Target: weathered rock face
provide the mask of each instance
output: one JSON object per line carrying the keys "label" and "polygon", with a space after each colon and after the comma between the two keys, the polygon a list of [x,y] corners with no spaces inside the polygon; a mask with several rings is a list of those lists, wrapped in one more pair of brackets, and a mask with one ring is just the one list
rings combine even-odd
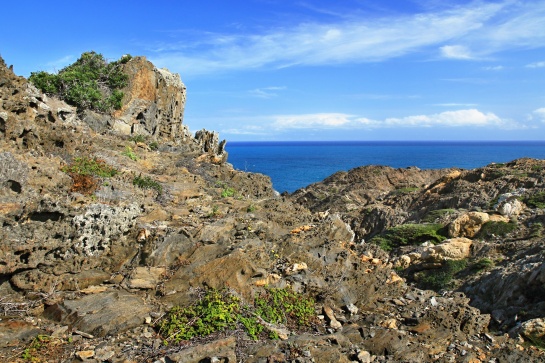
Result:
{"label": "weathered rock face", "polygon": [[144,57],[134,57],[123,66],[123,70],[129,77],[129,85],[123,90],[125,94],[122,109],[113,113],[113,129],[123,134],[150,135],[157,139],[165,142],[169,141],[179,145],[190,138],[187,128],[182,125],[186,99],[186,88],[178,74],[174,74],[165,69],[158,69]]}
{"label": "weathered rock face", "polygon": [[489,221],[490,217],[487,213],[479,212],[470,212],[457,218],[449,224],[449,237],[466,237],[471,238],[475,236],[479,231],[481,229],[482,225]]}
{"label": "weathered rock face", "polygon": [[[477,191],[469,191],[481,177],[469,172],[456,171],[440,179],[446,171],[368,167],[336,175],[297,194],[313,211],[287,196],[276,196],[268,176],[238,172],[225,162],[224,144],[214,132],[203,131],[185,141],[181,126],[181,95],[170,95],[162,101],[161,89],[181,90],[177,81],[137,57],[124,110],[118,116],[61,112],[63,104],[40,95],[26,81],[0,65],[0,137],[0,314],[22,321],[21,315],[36,325],[0,323],[0,360],[9,361],[15,347],[25,349],[17,339],[40,333],[63,338],[59,348],[68,357],[90,357],[102,361],[205,361],[218,359],[251,362],[277,361],[326,362],[374,361],[379,362],[485,361],[498,360],[540,361],[536,352],[515,350],[513,339],[486,337],[489,316],[470,306],[464,294],[457,292],[438,293],[406,284],[401,272],[393,270],[390,255],[374,244],[362,243],[361,238],[393,225],[423,217],[432,208],[460,205],[464,208],[486,205],[499,189],[509,189],[514,184],[501,173],[486,177]],[[171,306],[192,304],[205,287],[228,288],[247,304],[266,287],[288,287],[314,298],[314,309],[327,315],[306,335],[289,326],[274,327],[283,340],[251,342],[241,329],[225,332],[180,346],[164,347],[154,325]],[[82,156],[98,158],[118,172],[113,177],[95,177],[92,195],[81,191],[63,166]],[[526,285],[513,278],[525,290],[524,304],[541,291],[545,275],[538,262],[540,255],[516,265],[523,270],[533,263]],[[462,258],[479,242],[432,246],[439,259]],[[543,179],[530,162],[521,173],[526,191],[542,189]],[[145,134],[160,144],[157,150],[128,139],[125,134]],[[73,330],[80,343],[67,344]],[[532,209],[534,224],[545,221]],[[529,210],[524,210],[518,220],[523,223]],[[117,116],[118,132],[111,132]],[[492,288],[485,293],[502,294]],[[451,219],[466,212],[456,211]],[[528,257],[539,252],[527,250]],[[543,307],[531,311],[537,315]]]}

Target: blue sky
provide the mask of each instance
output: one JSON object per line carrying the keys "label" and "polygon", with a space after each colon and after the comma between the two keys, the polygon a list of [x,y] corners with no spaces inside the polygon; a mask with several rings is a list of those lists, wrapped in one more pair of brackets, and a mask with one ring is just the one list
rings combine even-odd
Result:
{"label": "blue sky", "polygon": [[542,140],[545,133],[545,0],[446,1],[436,0],[317,0],[289,1],[285,0],[117,1],[50,1],[9,1],[2,6],[0,54],[8,64],[13,64],[16,74],[26,76],[37,70],[56,71],[73,62],[85,51],[95,50],[113,61],[124,54],[144,55],[156,65],[179,74],[189,90],[184,121],[193,132],[202,128],[218,131],[227,141],[258,140]]}

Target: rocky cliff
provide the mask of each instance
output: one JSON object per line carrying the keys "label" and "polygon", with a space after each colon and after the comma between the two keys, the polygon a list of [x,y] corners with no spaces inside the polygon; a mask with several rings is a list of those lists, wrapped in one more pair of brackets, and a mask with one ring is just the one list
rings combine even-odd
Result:
{"label": "rocky cliff", "polygon": [[[179,78],[137,56],[124,65],[129,78],[122,109],[107,115],[77,110],[43,94],[0,62],[0,312],[0,355],[2,361],[189,362],[215,361],[274,362],[438,362],[542,361],[544,355],[534,347],[541,340],[540,319],[544,308],[536,302],[543,289],[542,248],[537,226],[543,220],[543,211],[531,203],[543,188],[542,161],[523,160],[473,171],[449,170],[428,171],[367,167],[336,175],[291,196],[276,196],[268,177],[233,170],[218,134],[204,130],[192,136],[182,122],[186,91]],[[389,254],[370,238],[378,236],[387,241],[389,227],[420,223],[434,217],[440,225],[463,239],[436,245],[392,242]],[[448,260],[477,260],[494,257],[494,267],[457,277],[458,284],[435,290],[423,288],[419,273],[444,270]],[[517,227],[503,237],[487,235],[480,240],[459,233],[477,228],[456,219],[473,211],[517,220]],[[293,296],[281,310],[272,310],[270,296]],[[204,301],[208,301],[204,324],[198,314],[176,326]],[[504,193],[521,189],[522,206]],[[496,283],[500,278],[518,286],[510,295],[507,286]],[[484,220],[482,215],[470,215],[466,221]],[[191,335],[199,328],[207,335]],[[294,317],[306,316],[304,325]],[[186,338],[176,340],[184,330]]]}

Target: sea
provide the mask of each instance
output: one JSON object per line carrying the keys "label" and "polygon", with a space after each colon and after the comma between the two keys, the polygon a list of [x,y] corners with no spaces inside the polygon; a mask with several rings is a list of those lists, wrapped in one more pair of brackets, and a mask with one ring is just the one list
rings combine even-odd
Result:
{"label": "sea", "polygon": [[415,166],[421,169],[456,168],[471,169],[484,166],[493,163],[505,163],[518,158],[527,157],[545,160],[545,141],[434,141],[308,141],[302,142],[285,141],[281,142],[227,142],[226,149],[229,153],[228,160],[237,170],[264,174],[270,176],[275,191],[292,193],[297,190],[319,181],[339,171],[346,171],[360,166],[371,165],[380,165],[401,168]]}

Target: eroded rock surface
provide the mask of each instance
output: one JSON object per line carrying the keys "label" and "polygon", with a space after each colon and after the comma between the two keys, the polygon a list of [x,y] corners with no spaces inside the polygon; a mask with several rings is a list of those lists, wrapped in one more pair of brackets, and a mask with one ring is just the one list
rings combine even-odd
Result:
{"label": "eroded rock surface", "polygon": [[[138,56],[125,65],[130,78],[122,110],[109,115],[80,112],[57,100],[46,97],[0,62],[0,275],[0,307],[2,311],[0,358],[13,357],[12,348],[22,352],[38,334],[50,336],[58,361],[93,359],[108,362],[204,361],[393,362],[488,362],[492,360],[542,361],[543,354],[502,333],[527,335],[511,330],[522,320],[542,318],[545,308],[538,300],[543,295],[544,267],[538,224],[545,222],[541,209],[529,206],[504,214],[517,219],[519,227],[506,242],[495,235],[487,240],[457,238],[438,245],[410,246],[389,253],[366,241],[390,227],[409,222],[419,223],[435,210],[452,209],[436,218],[446,226],[460,216],[475,212],[498,213],[492,207],[501,195],[524,187],[523,198],[544,188],[543,161],[522,159],[500,167],[493,165],[473,171],[401,169],[373,166],[338,173],[291,196],[277,196],[268,177],[233,170],[218,134],[204,130],[193,137],[182,123],[186,89],[178,76],[157,68]],[[204,288],[229,288],[248,304],[265,286],[292,289],[315,299],[315,312],[322,317],[310,333],[279,325],[268,326],[282,339],[253,341],[240,329],[165,347],[155,325],[172,306],[192,304]],[[505,257],[492,268],[466,279],[459,291],[434,291],[419,288],[392,262],[402,254],[407,269],[420,269],[422,260],[436,268],[446,261],[490,256]],[[118,172],[110,177],[78,179],[64,168],[80,157],[97,158]],[[81,190],[82,181],[91,183],[93,188]],[[127,138],[143,134],[145,142]],[[498,334],[488,331],[491,325],[501,330]],[[533,307],[521,314],[524,304]]]}

